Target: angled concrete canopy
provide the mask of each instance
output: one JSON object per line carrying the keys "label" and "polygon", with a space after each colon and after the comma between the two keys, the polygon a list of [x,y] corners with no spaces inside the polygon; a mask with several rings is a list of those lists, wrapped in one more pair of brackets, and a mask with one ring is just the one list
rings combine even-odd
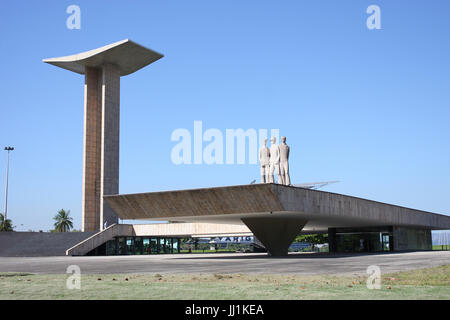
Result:
{"label": "angled concrete canopy", "polygon": [[450,229],[450,217],[432,213],[334,193],[275,184],[255,184],[247,185],[187,190],[104,196],[105,200],[121,219],[166,220],[177,222],[210,222],[234,224],[245,224],[264,245],[272,255],[286,255],[289,245],[302,228],[313,231],[326,230],[330,228],[396,226],[427,229]]}
{"label": "angled concrete canopy", "polygon": [[442,215],[340,194],[322,191],[276,184],[253,184],[235,186],[130,194],[104,196],[105,200],[121,219],[152,220],[164,220],[186,222],[194,221],[205,222],[242,223],[241,218],[268,217],[277,217],[281,216],[302,218],[309,221],[304,228],[319,230],[326,230],[330,227],[341,227],[385,225],[398,225],[422,227],[433,229],[450,229],[450,217]]}
{"label": "angled concrete canopy", "polygon": [[86,67],[92,67],[99,68],[106,64],[111,64],[115,65],[119,68],[120,76],[124,76],[132,73],[158,60],[164,56],[157,52],[142,46],[128,39],[126,39],[99,48],[73,55],[55,58],[45,59],[42,61],[50,64],[81,74],[85,74]]}
{"label": "angled concrete canopy", "polygon": [[117,194],[119,190],[119,138],[120,116],[120,77],[134,72],[158,60],[164,56],[131,41],[127,39],[96,49],[73,55],[57,58],[43,59],[44,62],[81,74],[85,74],[84,99],[84,149],[83,172],[82,209],[82,231],[95,231],[102,230],[105,226],[117,223],[117,216],[102,199],[104,194]]}

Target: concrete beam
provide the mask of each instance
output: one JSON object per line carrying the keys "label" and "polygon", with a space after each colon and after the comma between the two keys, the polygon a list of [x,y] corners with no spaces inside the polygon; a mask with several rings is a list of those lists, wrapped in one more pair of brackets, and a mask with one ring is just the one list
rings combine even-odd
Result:
{"label": "concrete beam", "polygon": [[311,231],[326,231],[330,228],[384,226],[403,226],[428,229],[450,229],[450,217],[443,215],[350,196],[322,191],[275,184],[253,184],[236,186],[158,192],[105,196],[105,200],[118,215],[122,219],[165,220],[183,222],[242,223],[242,218],[278,216],[288,219],[295,218],[307,220],[304,230]]}

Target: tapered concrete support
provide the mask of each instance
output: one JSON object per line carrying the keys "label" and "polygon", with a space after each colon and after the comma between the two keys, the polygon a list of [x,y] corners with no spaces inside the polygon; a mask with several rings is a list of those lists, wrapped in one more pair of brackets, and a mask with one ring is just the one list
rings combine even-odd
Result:
{"label": "tapered concrete support", "polygon": [[295,238],[300,232],[308,220],[295,218],[277,217],[258,217],[254,218],[241,218],[242,221],[263,244],[266,248],[270,256],[286,256],[288,253],[288,248]]}
{"label": "tapered concrete support", "polygon": [[103,230],[106,221],[108,226],[118,222],[117,216],[107,203],[103,199],[103,195],[111,195],[119,193],[119,138],[120,116],[120,70],[118,66],[110,64],[105,64],[102,69],[102,121],[101,144],[101,172],[100,223],[101,221],[100,230]]}
{"label": "tapered concrete support", "polygon": [[332,253],[337,252],[336,232],[336,228],[328,228],[328,238],[329,252]]}
{"label": "tapered concrete support", "polygon": [[106,64],[100,68],[85,67],[85,99],[83,181],[83,188],[82,227],[83,231],[98,231],[103,229],[106,221],[108,226],[117,223],[118,219],[115,213],[103,200],[103,195],[118,194],[119,190],[119,135],[120,113],[120,70],[116,65]]}
{"label": "tapered concrete support", "polygon": [[83,166],[82,201],[82,231],[98,231],[100,227],[100,211],[101,165],[101,134],[102,112],[102,103],[101,94],[102,88],[101,84],[102,70],[97,68],[86,67],[85,74],[84,121]]}

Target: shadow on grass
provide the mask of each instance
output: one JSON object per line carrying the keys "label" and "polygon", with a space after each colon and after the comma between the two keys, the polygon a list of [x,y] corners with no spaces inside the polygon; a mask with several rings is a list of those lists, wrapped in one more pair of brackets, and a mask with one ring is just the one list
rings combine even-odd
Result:
{"label": "shadow on grass", "polygon": [[5,272],[3,273],[4,272],[0,273],[0,277],[4,278],[9,277],[28,276],[33,275],[35,274],[29,273],[13,272]]}

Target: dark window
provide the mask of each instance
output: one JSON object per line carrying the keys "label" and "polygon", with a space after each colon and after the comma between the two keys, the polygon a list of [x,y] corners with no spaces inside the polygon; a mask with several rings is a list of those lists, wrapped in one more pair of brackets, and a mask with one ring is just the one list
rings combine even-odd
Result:
{"label": "dark window", "polygon": [[151,243],[150,247],[151,249],[150,253],[152,254],[156,254],[159,253],[159,239],[157,238],[151,238]]}
{"label": "dark window", "polygon": [[143,238],[141,237],[135,237],[134,241],[135,249],[135,253],[136,255],[140,255],[143,254]]}
{"label": "dark window", "polygon": [[132,237],[127,237],[126,240],[126,254],[131,255],[135,254],[134,248],[134,238]]}
{"label": "dark window", "polygon": [[150,238],[143,238],[143,254],[146,254],[144,255],[150,254]]}
{"label": "dark window", "polygon": [[117,254],[120,255],[125,255],[126,253],[125,238],[123,237],[119,237],[117,238],[118,240],[118,249]]}
{"label": "dark window", "polygon": [[116,239],[114,239],[106,242],[106,255],[116,255]]}

